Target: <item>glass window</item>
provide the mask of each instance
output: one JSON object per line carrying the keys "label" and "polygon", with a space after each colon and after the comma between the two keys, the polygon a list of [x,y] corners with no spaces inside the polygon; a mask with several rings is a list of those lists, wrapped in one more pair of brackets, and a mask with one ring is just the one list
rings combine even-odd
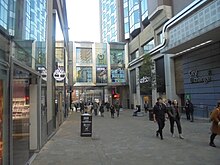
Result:
{"label": "glass window", "polygon": [[162,32],[161,32],[157,35],[158,41],[158,45],[162,43],[163,38],[162,37]]}
{"label": "glass window", "polygon": [[97,67],[96,70],[96,83],[107,83],[107,67]]}
{"label": "glass window", "polygon": [[125,83],[126,82],[125,79],[125,69],[120,67],[116,68],[112,67],[111,70],[111,77],[112,83]]}
{"label": "glass window", "polygon": [[125,33],[129,33],[129,26],[128,22],[124,24],[126,25],[124,27],[125,29]]}
{"label": "glass window", "polygon": [[144,52],[144,53],[148,53],[149,51],[155,47],[154,40],[153,38],[152,40],[151,40],[143,46]]}
{"label": "glass window", "polygon": [[146,0],[142,0],[141,3],[141,7],[142,15],[148,10],[147,1]]}
{"label": "glass window", "polygon": [[113,16],[111,16],[111,24],[112,26],[115,22],[115,17]]}
{"label": "glass window", "polygon": [[139,9],[138,11],[137,9],[134,13],[134,24],[141,22],[140,21]]}
{"label": "glass window", "polygon": [[128,7],[127,7],[125,8],[124,9],[124,17],[128,17]]}
{"label": "glass window", "polygon": [[111,64],[124,64],[124,50],[120,50],[112,49],[110,51],[110,60]]}
{"label": "glass window", "polygon": [[92,82],[92,67],[76,67],[77,73],[77,82]]}
{"label": "glass window", "polygon": [[90,48],[76,48],[76,62],[82,64],[87,64],[92,63],[92,49]]}
{"label": "glass window", "polygon": [[130,79],[131,91],[132,93],[136,93],[136,70],[134,69],[135,70],[131,70],[130,75]]}

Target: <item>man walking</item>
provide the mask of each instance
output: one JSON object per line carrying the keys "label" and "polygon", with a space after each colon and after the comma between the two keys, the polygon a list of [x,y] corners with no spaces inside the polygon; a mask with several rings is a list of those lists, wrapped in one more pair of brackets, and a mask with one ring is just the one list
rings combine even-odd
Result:
{"label": "man walking", "polygon": [[154,122],[157,122],[158,126],[158,130],[156,131],[156,135],[158,138],[159,134],[162,141],[163,139],[163,135],[162,131],[165,125],[165,114],[167,113],[166,111],[166,107],[161,97],[160,96],[157,100],[157,103],[154,105],[153,110],[153,114]]}

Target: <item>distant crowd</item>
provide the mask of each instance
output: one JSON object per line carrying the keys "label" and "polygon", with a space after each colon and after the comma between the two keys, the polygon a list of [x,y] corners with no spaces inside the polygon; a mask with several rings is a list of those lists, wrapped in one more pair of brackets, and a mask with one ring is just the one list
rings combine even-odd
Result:
{"label": "distant crowd", "polygon": [[73,103],[72,108],[71,106],[72,111],[78,111],[82,113],[87,113],[94,114],[96,116],[100,115],[98,116],[104,117],[104,112],[106,111],[111,113],[111,117],[114,118],[116,112],[116,116],[119,117],[120,111],[122,108],[122,107],[117,100],[115,103],[111,104],[108,102],[103,102],[105,101],[99,102],[101,103],[94,101],[96,102],[87,102],[81,101],[77,103]]}

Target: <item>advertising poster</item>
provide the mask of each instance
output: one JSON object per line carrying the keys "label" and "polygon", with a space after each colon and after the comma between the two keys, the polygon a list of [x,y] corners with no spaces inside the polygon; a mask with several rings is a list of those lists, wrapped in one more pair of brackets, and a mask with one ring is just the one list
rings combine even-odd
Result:
{"label": "advertising poster", "polygon": [[96,83],[107,83],[107,68],[105,67],[97,67],[96,70]]}

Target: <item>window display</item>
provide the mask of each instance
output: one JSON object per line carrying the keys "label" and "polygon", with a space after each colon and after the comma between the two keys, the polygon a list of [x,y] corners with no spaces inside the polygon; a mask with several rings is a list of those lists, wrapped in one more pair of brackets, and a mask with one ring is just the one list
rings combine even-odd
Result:
{"label": "window display", "polygon": [[28,98],[13,98],[13,116],[12,114],[13,119],[25,118],[29,118],[29,104],[26,104],[26,102]]}
{"label": "window display", "polygon": [[76,62],[82,64],[87,64],[92,63],[92,49],[88,48],[77,48],[76,51]]}
{"label": "window display", "polygon": [[77,72],[77,82],[92,82],[92,67],[78,67],[76,68]]}

